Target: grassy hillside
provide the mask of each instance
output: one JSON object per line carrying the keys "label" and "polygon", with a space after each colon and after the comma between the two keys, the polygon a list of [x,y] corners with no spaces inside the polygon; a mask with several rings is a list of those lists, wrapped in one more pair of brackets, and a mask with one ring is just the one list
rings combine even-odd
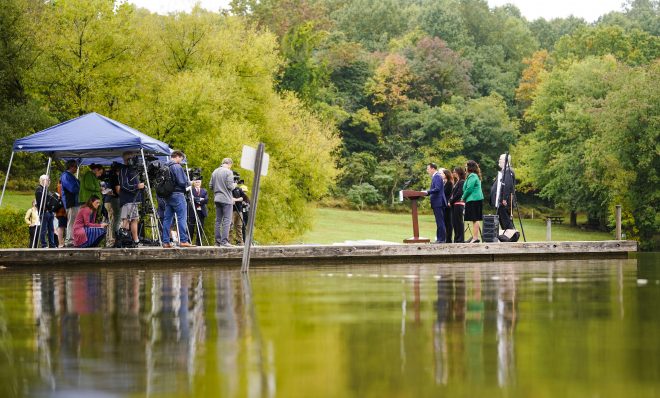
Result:
{"label": "grassy hillside", "polygon": [[[302,237],[302,243],[327,243],[342,242],[348,240],[365,240],[369,239],[399,242],[406,238],[412,237],[412,223],[410,214],[396,214],[360,211],[354,211],[324,208],[318,208],[316,212],[316,216],[313,229]],[[553,225],[552,232],[553,240],[570,241],[591,241],[612,239],[611,235],[607,233],[585,231],[565,225]],[[524,229],[528,241],[545,241],[545,220],[533,219],[522,220]],[[420,215],[420,235],[429,238],[433,238],[435,233],[435,223],[432,215]],[[466,239],[470,237],[469,230],[466,234]],[[517,220],[516,227],[519,228]]]}

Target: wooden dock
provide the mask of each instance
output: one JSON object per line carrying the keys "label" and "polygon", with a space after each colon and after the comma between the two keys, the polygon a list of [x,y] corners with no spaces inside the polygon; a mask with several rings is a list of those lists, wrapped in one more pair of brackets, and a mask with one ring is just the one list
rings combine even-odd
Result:
{"label": "wooden dock", "polygon": [[[483,243],[479,244],[419,244],[409,245],[393,244],[363,245],[355,244],[319,245],[252,246],[251,263],[256,266],[337,264],[432,263],[512,261],[600,258],[627,258],[629,254],[638,250],[637,241],[591,241],[585,242]],[[35,266],[39,267],[77,265],[99,265],[116,264],[141,266],[160,265],[177,266],[216,265],[240,266],[243,248],[204,247],[163,249],[157,246],[132,249],[108,249],[102,248],[78,249],[0,249],[0,266],[7,267]]]}

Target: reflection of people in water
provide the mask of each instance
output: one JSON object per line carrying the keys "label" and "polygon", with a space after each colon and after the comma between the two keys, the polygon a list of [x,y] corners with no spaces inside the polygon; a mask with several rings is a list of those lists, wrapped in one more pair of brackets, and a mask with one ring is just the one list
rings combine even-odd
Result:
{"label": "reflection of people in water", "polygon": [[516,294],[515,273],[512,266],[502,270],[505,276],[501,276],[497,284],[497,307],[496,328],[497,326],[498,384],[501,386],[512,385],[515,381],[515,369],[514,338],[513,334],[516,322]]}
{"label": "reflection of people in water", "polygon": [[463,274],[454,274],[445,278],[441,278],[437,283],[437,289],[438,299],[436,303],[437,320],[434,324],[434,347],[435,379],[437,384],[448,384],[450,377],[450,373],[454,375],[461,375],[465,369],[462,338],[465,334],[465,279]]}

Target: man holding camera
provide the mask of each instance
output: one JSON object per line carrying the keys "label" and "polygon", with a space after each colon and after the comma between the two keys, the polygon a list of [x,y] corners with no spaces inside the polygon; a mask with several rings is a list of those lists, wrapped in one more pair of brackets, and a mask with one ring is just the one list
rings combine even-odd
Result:
{"label": "man holding camera", "polygon": [[135,246],[139,244],[138,228],[139,220],[139,208],[138,204],[142,202],[142,196],[145,185],[140,180],[138,167],[133,167],[136,161],[137,155],[131,152],[125,152],[122,156],[124,160],[124,164],[119,168],[119,185],[115,187],[115,191],[119,192],[121,227],[126,230],[130,229],[132,239]]}
{"label": "man holding camera", "polygon": [[172,222],[175,215],[179,226],[179,235],[180,247],[190,247],[195,246],[190,243],[188,234],[186,230],[187,222],[187,205],[185,197],[185,191],[190,187],[190,182],[185,172],[180,164],[184,159],[185,155],[180,151],[174,151],[171,155],[171,161],[167,163],[174,185],[174,189],[170,196],[164,198],[166,205],[164,213],[163,228],[163,234],[162,239],[164,248],[171,248],[170,238]]}
{"label": "man holding camera", "polygon": [[[38,227],[41,246],[43,248],[47,247],[52,248],[56,247],[54,235],[54,217],[50,203],[50,195],[54,195],[50,192],[48,192],[48,187],[50,183],[50,178],[46,175],[41,175],[39,181],[39,185],[35,191],[36,204],[38,211],[42,216]],[[30,245],[34,244],[31,240]],[[48,239],[46,242],[46,236]]]}
{"label": "man holding camera", "polygon": [[214,170],[211,177],[209,185],[211,190],[214,194],[214,201],[216,210],[215,231],[215,245],[218,246],[232,247],[233,245],[229,243],[229,232],[231,224],[233,211],[233,206],[234,202],[232,192],[235,186],[231,169],[233,162],[231,158],[225,158],[222,162],[221,166]]}
{"label": "man holding camera", "polygon": [[238,173],[235,173],[234,178],[235,187],[232,191],[232,196],[234,201],[232,223],[230,233],[230,241],[236,245],[243,245],[245,236],[244,231],[243,213],[245,205],[249,204],[249,199],[241,187],[243,183]]}
{"label": "man holding camera", "polygon": [[[188,225],[191,240],[192,242],[194,236],[196,236],[196,245],[201,246],[201,237],[197,230],[197,222],[199,222],[199,228],[203,231],[205,219],[209,213],[207,212],[208,194],[205,188],[201,188],[201,180],[194,180],[192,188],[192,194],[193,202],[189,208]],[[196,211],[197,217],[194,215]]]}

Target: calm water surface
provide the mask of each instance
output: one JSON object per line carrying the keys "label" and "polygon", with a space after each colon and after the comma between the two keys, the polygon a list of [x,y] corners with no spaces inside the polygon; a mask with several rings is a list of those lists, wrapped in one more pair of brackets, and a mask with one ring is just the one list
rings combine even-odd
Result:
{"label": "calm water surface", "polygon": [[256,268],[246,280],[237,270],[215,267],[169,268],[5,269],[0,271],[0,397],[182,397],[456,397],[660,397],[660,254],[649,254],[638,259],[474,264]]}

